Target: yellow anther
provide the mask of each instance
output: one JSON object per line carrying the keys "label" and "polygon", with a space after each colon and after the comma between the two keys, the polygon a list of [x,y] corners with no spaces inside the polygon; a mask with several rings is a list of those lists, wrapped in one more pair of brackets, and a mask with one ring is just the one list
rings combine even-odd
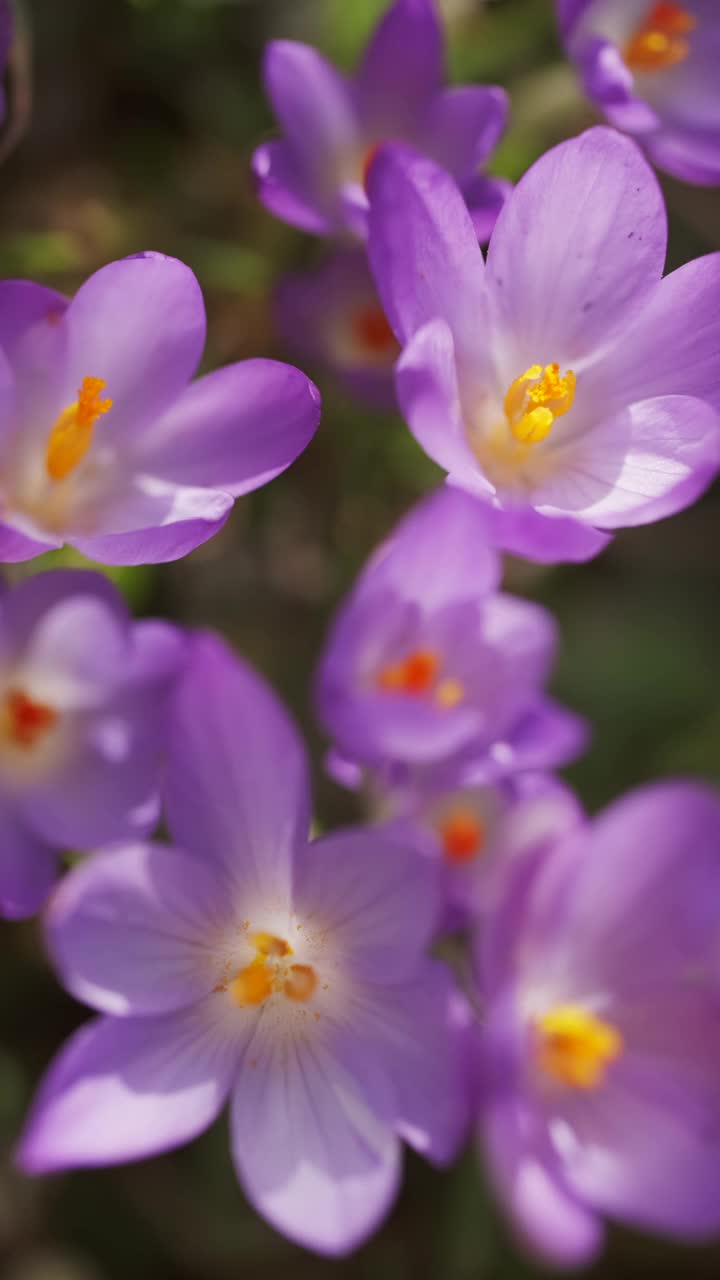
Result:
{"label": "yellow anther", "polygon": [[100,395],[106,385],[104,380],[93,377],[85,377],[78,392],[78,400],[63,410],[52,429],[48,438],[46,453],[46,468],[51,480],[61,480],[74,471],[91,447],[96,420],[112,408],[113,401],[109,399],[100,400]]}
{"label": "yellow anther", "polygon": [[230,985],[230,993],[234,1001],[241,1006],[256,1006],[262,1004],[273,993],[274,977],[274,972],[263,959],[254,961],[238,973]]}
{"label": "yellow anther", "polygon": [[242,1007],[262,1005],[273,993],[281,993],[292,1001],[304,1003],[311,999],[319,983],[314,967],[304,964],[286,964],[287,958],[293,955],[293,949],[287,941],[269,933],[261,932],[254,935],[251,940],[255,948],[255,955],[251,962],[239,971],[228,987],[224,982],[218,989],[228,989],[233,1000]]}
{"label": "yellow anther", "polygon": [[318,985],[317,974],[312,966],[300,964],[295,964],[290,966],[287,977],[283,986],[283,990],[286,997],[294,1001],[304,1003],[311,999]]}
{"label": "yellow anther", "polygon": [[439,682],[435,690],[435,701],[443,709],[451,709],[458,705],[463,699],[465,695],[465,691],[464,687],[460,681],[452,677],[448,677]]}
{"label": "yellow anther", "polygon": [[271,934],[261,932],[254,935],[252,941],[259,956],[264,957],[284,957],[292,954],[292,948],[288,942]]}
{"label": "yellow anther", "polygon": [[575,397],[576,377],[571,369],[561,376],[558,363],[552,363],[544,367],[538,364],[533,365],[512,383],[505,398],[504,407],[507,422],[511,432],[516,439],[525,444],[534,444],[546,439],[556,419],[566,413],[572,406]]}
{"label": "yellow anther", "polygon": [[690,44],[686,37],[697,27],[697,19],[682,5],[666,2],[651,5],[645,18],[633,34],[624,51],[625,62],[633,71],[650,72],[664,70],[685,60],[690,53]]}
{"label": "yellow anther", "polygon": [[616,1028],[580,1006],[568,1005],[556,1007],[536,1019],[536,1052],[538,1065],[548,1075],[563,1084],[577,1089],[590,1090],[599,1087],[604,1081],[607,1070],[620,1055],[624,1047],[622,1035]]}

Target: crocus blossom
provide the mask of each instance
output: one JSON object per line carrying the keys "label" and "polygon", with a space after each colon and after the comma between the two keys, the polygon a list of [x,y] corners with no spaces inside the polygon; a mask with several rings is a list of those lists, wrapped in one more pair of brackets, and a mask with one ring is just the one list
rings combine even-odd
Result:
{"label": "crocus blossom", "polygon": [[96,561],[117,564],[160,562],[181,557],[221,529],[236,497],[272,480],[290,464],[310,441],[319,420],[319,396],[313,384],[298,370],[271,360],[255,359],[229,366],[190,384],[205,342],[205,313],[201,290],[191,270],[175,259],[149,253],[110,264],[88,279],[70,303],[53,291],[24,281],[0,282],[0,414],[2,461],[0,472],[0,561],[24,561],[67,542]]}
{"label": "crocus blossom", "polygon": [[145,833],[157,822],[159,811],[159,774],[167,720],[167,700],[184,658],[185,642],[178,630],[160,621],[133,622],[118,591],[101,574],[60,570],[32,577],[0,596],[0,915],[11,918],[29,917],[41,906],[57,874],[58,857],[63,851],[83,849]]}
{"label": "crocus blossom", "polygon": [[536,861],[521,864],[500,908],[487,923],[478,950],[480,992],[486,1014],[481,1051],[481,1134],[493,1181],[516,1230],[526,1245],[553,1264],[572,1265],[589,1260],[601,1245],[603,1215],[686,1240],[702,1240],[720,1232],[720,1072],[720,973],[717,962],[720,931],[720,801],[713,791],[692,783],[666,782],[630,794],[593,821],[575,828]]}
{"label": "crocus blossom", "polygon": [[458,485],[475,494],[492,515],[497,540],[507,548],[538,561],[583,560],[602,550],[614,530],[660,519],[693,503],[716,474],[720,451],[720,254],[695,260],[662,280],[666,249],[666,214],[658,181],[634,142],[601,126],[554,148],[536,163],[512,193],[496,225],[485,264],[460,192],[442,170],[404,147],[387,146],[370,167],[370,258],[386,313],[404,349],[397,368],[397,393],[406,421],[422,446]]}
{"label": "crocus blossom", "polygon": [[178,695],[173,723],[166,798],[168,826],[178,848],[136,844],[101,855],[70,873],[53,898],[47,923],[50,950],[66,988],[104,1015],[82,1028],[50,1066],[20,1147],[20,1165],[32,1173],[138,1159],[184,1143],[206,1128],[230,1099],[233,1153],[239,1180],[258,1211],[289,1237],[322,1253],[342,1254],[366,1237],[386,1213],[399,1187],[402,1138],[440,1164],[453,1157],[468,1121],[464,1012],[447,971],[425,955],[439,904],[432,870],[376,831],[350,830],[308,844],[310,797],[305,754],[294,729],[266,686],[210,636],[196,638]]}
{"label": "crocus blossom", "polygon": [[334,622],[316,678],[316,706],[319,719],[332,740],[337,758],[363,765],[382,775],[386,785],[419,785],[423,771],[446,765],[455,785],[479,784],[523,769],[540,770],[564,764],[577,753],[585,737],[580,720],[552,702],[543,691],[556,650],[556,629],[551,615],[539,605],[495,591],[500,567],[497,553],[488,542],[488,521],[484,507],[463,491],[445,486],[417,505],[370,560]]}
{"label": "crocus blossom", "polygon": [[275,320],[277,329],[288,348],[309,361],[316,361],[335,373],[351,394],[374,406],[391,408],[395,406],[394,367],[400,352],[400,346],[384,314],[368,267],[366,253],[360,249],[337,252],[312,271],[288,275],[281,283],[275,296]]}
{"label": "crocus blossom", "polygon": [[283,133],[282,139],[262,145],[254,155],[253,168],[260,198],[271,213],[304,230],[321,236],[350,234],[365,239],[368,205],[365,178],[372,158],[379,144],[391,139],[409,142],[444,166],[456,178],[473,213],[477,235],[486,242],[510,184],[480,173],[504,129],[507,110],[506,96],[500,88],[481,86],[444,87],[444,40],[434,0],[395,0],[373,33],[355,77],[348,81],[311,46],[280,40],[268,45],[264,69],[265,88]]}
{"label": "crocus blossom", "polygon": [[651,0],[558,0],[558,17],[565,45],[577,66],[586,93],[614,126],[634,136],[657,166],[688,182],[707,185],[720,184],[720,96],[718,92],[718,68],[720,64],[720,10],[715,0],[685,0],[681,3]]}

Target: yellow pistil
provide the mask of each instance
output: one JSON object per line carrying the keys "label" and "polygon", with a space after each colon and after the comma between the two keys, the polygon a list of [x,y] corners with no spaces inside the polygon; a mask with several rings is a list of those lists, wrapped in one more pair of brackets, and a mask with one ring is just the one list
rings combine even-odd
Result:
{"label": "yellow pistil", "polygon": [[255,948],[255,955],[252,961],[238,972],[229,986],[231,997],[240,1007],[261,1005],[275,993],[280,993],[293,1002],[306,1003],[311,999],[318,986],[317,974],[312,966],[301,964],[286,964],[287,958],[293,955],[293,949],[287,941],[267,933],[256,933],[251,940]]}
{"label": "yellow pistil", "polygon": [[46,452],[46,470],[52,480],[57,481],[64,479],[75,470],[87,453],[92,443],[95,424],[99,417],[107,413],[114,403],[111,399],[100,400],[100,395],[107,385],[101,378],[84,377],[78,392],[78,400],[63,410],[49,434]]}
{"label": "yellow pistil", "polygon": [[617,1029],[580,1006],[568,1005],[556,1007],[536,1019],[535,1027],[537,1038],[536,1047],[537,1061],[542,1071],[562,1084],[581,1090],[595,1089],[603,1083],[608,1069],[623,1051],[623,1037]]}
{"label": "yellow pistil", "polygon": [[697,19],[682,6],[674,3],[664,2],[651,5],[644,20],[633,34],[624,51],[624,61],[633,71],[652,72],[664,70],[685,60],[690,52],[690,43],[686,37],[697,27]]}
{"label": "yellow pistil", "polygon": [[574,401],[576,382],[575,374],[571,369],[561,376],[559,364],[552,363],[544,367],[538,364],[533,365],[512,383],[505,398],[504,407],[507,423],[513,436],[523,444],[536,444],[547,437],[556,419],[568,412]]}
{"label": "yellow pistil", "polygon": [[32,750],[56,725],[58,718],[58,712],[50,706],[36,701],[19,689],[11,689],[5,694],[0,717],[0,731],[6,740],[25,751]]}

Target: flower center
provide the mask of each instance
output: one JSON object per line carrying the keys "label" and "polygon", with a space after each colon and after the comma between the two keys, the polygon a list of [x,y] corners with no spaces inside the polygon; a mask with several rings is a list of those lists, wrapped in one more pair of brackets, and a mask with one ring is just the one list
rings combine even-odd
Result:
{"label": "flower center", "polygon": [[448,863],[460,865],[470,862],[481,852],[485,844],[486,834],[482,824],[474,813],[468,809],[457,809],[445,817],[439,825],[438,830],[445,859]]}
{"label": "flower center", "polygon": [[99,399],[106,385],[104,380],[93,377],[84,377],[78,392],[78,400],[63,410],[49,434],[46,451],[46,470],[52,481],[61,481],[73,472],[83,459],[91,446],[96,421],[113,407],[112,399]]}
{"label": "flower center", "polygon": [[416,698],[431,696],[437,705],[445,709],[452,708],[462,701],[466,693],[461,682],[453,677],[438,678],[441,667],[440,656],[431,650],[417,650],[401,661],[382,668],[377,677],[377,686],[380,691]]}
{"label": "flower center", "polygon": [[289,942],[270,934],[257,932],[252,939],[256,954],[252,961],[237,973],[230,985],[230,992],[233,999],[241,1007],[262,1005],[272,994],[279,993],[291,1001],[306,1003],[313,997],[318,985],[318,978],[315,969],[309,965],[288,962],[293,953]]}
{"label": "flower center", "polygon": [[374,356],[394,357],[399,351],[399,345],[383,311],[379,305],[371,303],[357,309],[353,314],[351,323],[353,338],[360,348]]}
{"label": "flower center", "polygon": [[58,721],[58,713],[51,706],[35,701],[19,689],[9,689],[5,695],[0,715],[2,735],[6,741],[25,751],[31,751],[51,731]]}
{"label": "flower center", "polygon": [[627,65],[635,71],[652,72],[666,69],[685,60],[690,52],[690,43],[686,37],[697,27],[697,19],[682,6],[674,3],[664,2],[651,5],[644,20],[633,34],[625,49],[624,58]]}
{"label": "flower center", "polygon": [[514,438],[524,444],[536,444],[547,437],[556,419],[567,413],[572,406],[575,397],[576,377],[571,369],[561,376],[559,364],[552,363],[544,367],[538,364],[533,365],[512,382],[504,401],[504,410],[508,426]]}
{"label": "flower center", "polygon": [[594,1089],[603,1084],[608,1067],[621,1055],[624,1046],[622,1035],[613,1025],[602,1020],[579,1005],[558,1006],[539,1017],[535,1024],[537,1061],[542,1071],[561,1083],[577,1089],[588,1090]]}

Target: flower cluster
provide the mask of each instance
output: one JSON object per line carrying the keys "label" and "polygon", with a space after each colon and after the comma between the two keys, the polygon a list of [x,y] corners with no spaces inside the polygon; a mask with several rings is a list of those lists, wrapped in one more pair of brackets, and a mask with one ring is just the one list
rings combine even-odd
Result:
{"label": "flower cluster", "polygon": [[[327,771],[362,802],[361,824],[314,838],[309,763],[297,730],[264,681],[216,636],[131,617],[120,593],[99,571],[58,569],[24,577],[0,596],[0,915],[12,920],[43,912],[48,953],[62,987],[96,1013],[60,1050],[41,1083],[16,1152],[28,1175],[137,1160],[190,1142],[229,1104],[232,1156],[240,1185],[259,1214],[297,1243],[336,1256],[362,1243],[386,1216],[400,1188],[403,1143],[444,1167],[473,1135],[517,1238],[541,1258],[561,1266],[589,1261],[601,1246],[606,1217],[695,1241],[720,1232],[720,797],[703,784],[671,780],[635,791],[592,819],[557,772],[588,746],[589,725],[547,692],[560,640],[546,608],[501,590],[503,550],[540,562],[584,561],[602,551],[617,528],[654,522],[695,502],[720,468],[720,255],[696,260],[665,277],[666,219],[662,190],[636,141],[600,125],[544,154],[513,189],[481,171],[505,124],[505,95],[496,87],[444,87],[442,30],[433,0],[394,0],[371,39],[354,80],[345,80],[311,47],[279,41],[267,50],[264,81],[284,136],[259,148],[252,166],[263,205],[298,228],[355,246],[335,249],[313,277],[286,280],[277,297],[278,327],[370,402],[397,402],[412,434],[448,478],[407,513],[368,561],[333,622],[313,683],[316,715],[329,740]],[[205,314],[197,279],[180,261],[149,251],[103,267],[70,299],[26,280],[0,283],[0,560],[20,563],[67,544],[101,564],[158,563],[183,557],[223,527],[235,499],[278,477],[308,445],[320,421],[319,392],[297,368],[259,357],[193,379],[204,348]],[[586,87],[618,129],[638,135],[652,161],[696,182],[720,176],[720,117],[714,84],[720,25],[710,0],[681,5],[559,0],[559,20]]]}

